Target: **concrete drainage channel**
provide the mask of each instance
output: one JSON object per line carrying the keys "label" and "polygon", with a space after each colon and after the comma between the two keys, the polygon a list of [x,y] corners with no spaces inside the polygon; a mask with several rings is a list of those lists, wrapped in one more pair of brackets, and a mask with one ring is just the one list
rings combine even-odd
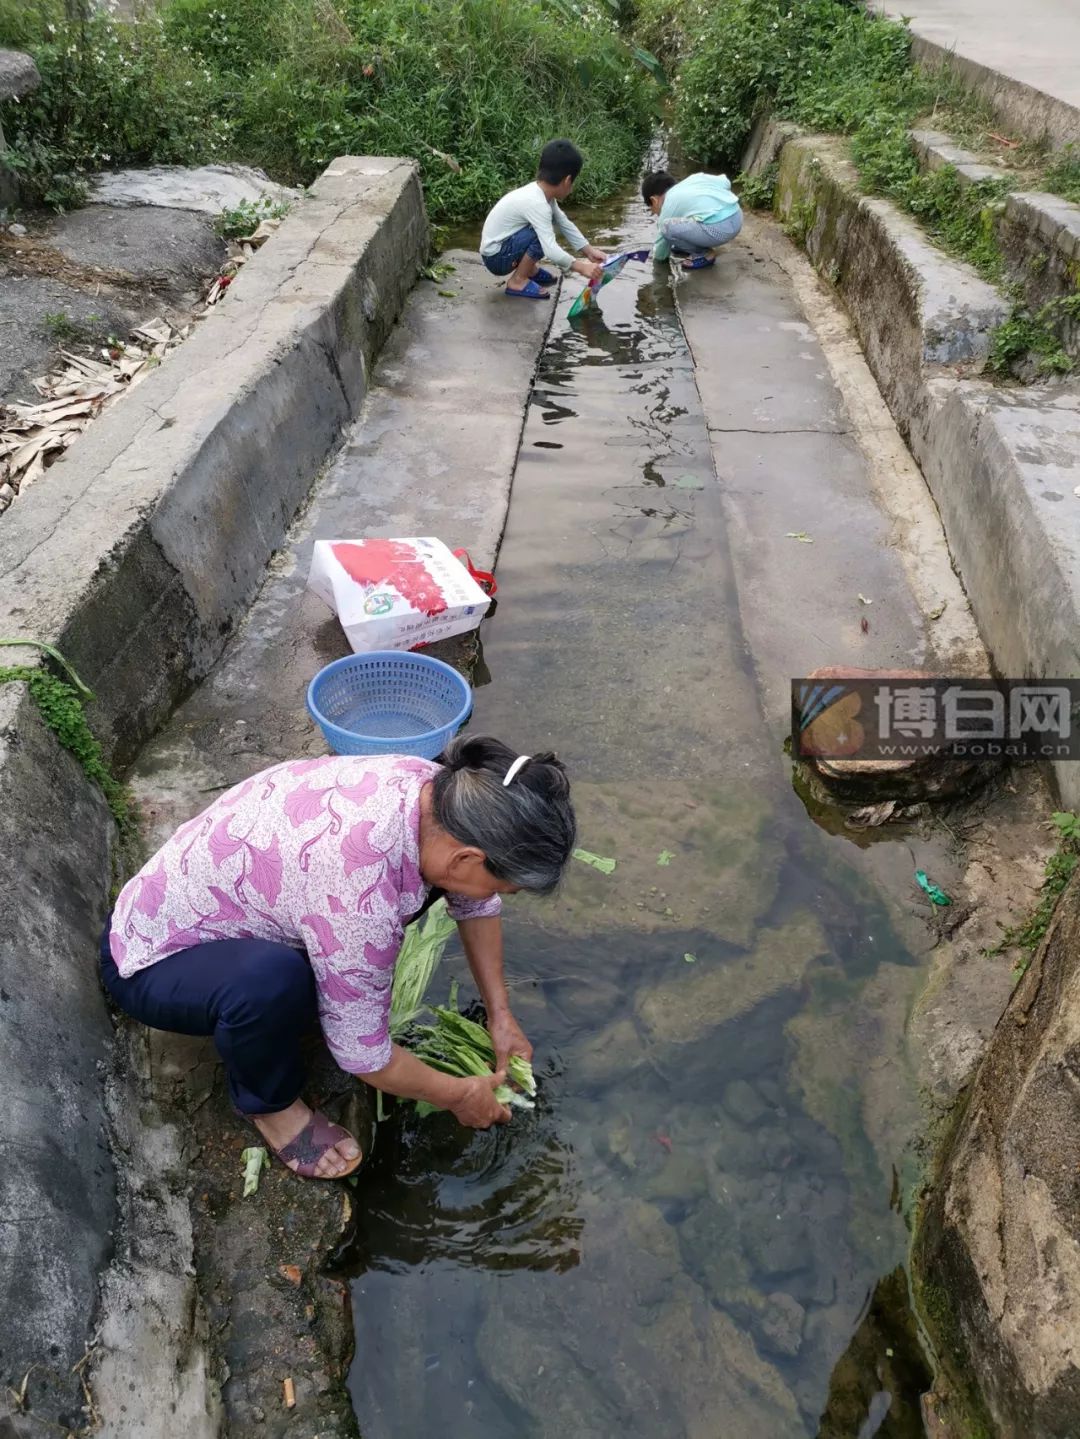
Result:
{"label": "concrete drainage channel", "polygon": [[[1080,587],[1077,580],[1080,526],[1074,492],[1080,478],[1080,392],[1075,384],[1001,388],[980,379],[994,330],[1009,317],[1009,301],[965,264],[937,250],[914,221],[885,200],[864,197],[841,144],[827,136],[801,136],[793,127],[769,122],[760,126],[746,158],[746,169],[758,175],[779,161],[776,210],[844,301],[883,395],[939,506],[953,559],[999,674],[1067,677],[1080,671]],[[1080,209],[1047,196],[1034,222],[1056,251],[1067,242],[1072,265],[1080,227]],[[1068,762],[1056,766],[1056,780],[1067,807],[1080,805],[1080,777]],[[1015,229],[1022,202],[1013,198],[1006,213]],[[1053,210],[1057,217],[1052,237],[1044,231]],[[1061,212],[1070,212],[1072,231],[1061,223]]]}
{"label": "concrete drainage channel", "polygon": [[[427,228],[414,166],[402,160],[337,159],[196,335],[127,401],[104,417],[5,519],[0,535],[0,635],[54,642],[98,695],[89,715],[112,763],[138,762],[135,785],[146,842],[151,846],[225,786],[279,758],[323,751],[297,700],[313,666],[343,651],[338,626],[303,589],[314,534],[436,533],[490,568],[498,545],[530,384],[554,306],[506,307],[476,257],[452,253],[451,296],[414,283],[427,250]],[[352,1341],[346,1292],[319,1269],[352,1220],[350,1193],[335,1185],[304,1192],[280,1169],[263,1179],[258,1225],[234,1205],[238,1153],[207,1044],[111,1027],[92,961],[117,867],[106,805],[16,686],[0,687],[0,842],[22,865],[0,902],[3,933],[0,1010],[11,1112],[9,1156],[0,1184],[6,1281],[3,1368],[19,1382],[0,1402],[0,1429],[38,1435],[42,1421],[113,1436],[260,1434],[349,1439],[357,1430],[342,1384]],[[1021,672],[1034,652],[1046,671],[1068,673],[1074,651],[1066,558],[1037,553],[1049,497],[1019,492],[995,435],[1005,411],[1023,425],[1025,405],[998,401],[975,377],[1001,298],[950,261],[925,268],[926,246],[913,225],[852,194],[839,159],[788,134],[763,138],[761,154],[782,144],[780,210],[804,221],[809,254],[839,286],[884,396],[924,467],[982,629],[1003,669]],[[902,565],[915,608],[927,615],[931,590],[956,594],[935,635],[938,655],[960,658],[973,644],[966,611],[908,455],[871,404],[849,416],[860,445],[880,435]],[[1040,578],[1015,600],[1019,621],[993,599],[985,560],[1005,547],[1011,572]],[[371,1119],[338,1074],[319,1069],[320,1100],[367,1134]],[[710,430],[715,453],[791,419],[767,411]],[[706,353],[726,312],[699,302],[682,310],[692,349]],[[927,1032],[950,1026],[959,991],[949,978],[915,1022]],[[828,322],[810,276],[790,273],[801,307],[818,331]],[[971,508],[987,454],[997,465],[990,501]],[[1075,414],[1065,401],[1037,417],[1067,435]],[[756,497],[730,486],[733,522]],[[830,347],[829,368],[843,370],[846,335]],[[292,1379],[296,1407],[282,1407],[282,1378]],[[194,1161],[201,1182],[188,1203]]]}

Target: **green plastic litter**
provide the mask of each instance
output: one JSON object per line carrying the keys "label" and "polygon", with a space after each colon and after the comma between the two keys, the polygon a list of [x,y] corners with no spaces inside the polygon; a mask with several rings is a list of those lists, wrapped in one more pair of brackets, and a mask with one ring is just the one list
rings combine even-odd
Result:
{"label": "green plastic litter", "polygon": [[658,867],[668,867],[675,856],[674,852],[664,849],[658,857],[657,862]]}
{"label": "green plastic litter", "polygon": [[929,879],[924,871],[916,869],[915,876],[916,882],[925,892],[933,904],[940,906],[947,906],[951,904],[951,899],[947,894]]}
{"label": "green plastic litter", "polygon": [[573,851],[573,857],[589,865],[606,874],[612,873],[616,867],[616,859],[599,856],[584,849],[578,848]]}

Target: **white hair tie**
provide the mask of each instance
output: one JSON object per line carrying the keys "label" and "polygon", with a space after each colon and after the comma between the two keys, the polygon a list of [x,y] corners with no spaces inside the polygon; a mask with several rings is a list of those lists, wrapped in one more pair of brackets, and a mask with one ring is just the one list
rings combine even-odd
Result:
{"label": "white hair tie", "polygon": [[509,786],[517,774],[530,760],[532,756],[526,755],[521,755],[511,765],[507,771],[503,781],[503,787]]}

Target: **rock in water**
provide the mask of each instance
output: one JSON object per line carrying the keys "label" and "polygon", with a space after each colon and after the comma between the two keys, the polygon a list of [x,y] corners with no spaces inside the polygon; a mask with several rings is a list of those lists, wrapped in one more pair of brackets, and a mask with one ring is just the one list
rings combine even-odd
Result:
{"label": "rock in water", "polygon": [[818,918],[805,911],[779,928],[760,931],[750,954],[711,964],[680,965],[678,971],[651,989],[642,989],[637,1004],[637,1017],[644,1034],[655,1045],[685,1044],[695,1042],[730,1020],[748,1012],[768,996],[799,981],[814,959],[827,952],[826,938]]}
{"label": "rock in water", "polygon": [[780,1292],[768,1295],[765,1309],[756,1328],[764,1348],[785,1356],[795,1356],[801,1347],[805,1310],[792,1295]]}
{"label": "rock in water", "polygon": [[695,1283],[682,1270],[675,1235],[653,1206],[629,1200],[597,1208],[586,1220],[582,1267],[548,1284],[541,1277],[521,1276],[499,1286],[497,1301],[489,1311],[477,1346],[491,1379],[528,1416],[521,1428],[540,1439],[612,1439],[650,1439],[677,1434],[688,1439],[717,1439],[717,1434],[793,1439],[804,1432],[793,1397],[778,1374],[728,1316],[711,1306]]}

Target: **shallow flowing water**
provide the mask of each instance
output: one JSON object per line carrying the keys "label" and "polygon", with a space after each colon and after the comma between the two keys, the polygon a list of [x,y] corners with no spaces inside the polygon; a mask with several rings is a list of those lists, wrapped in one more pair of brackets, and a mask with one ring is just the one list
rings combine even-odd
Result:
{"label": "shallow flowing water", "polygon": [[[897,1201],[915,1117],[914,1086],[904,1064],[903,1025],[921,974],[845,840],[817,829],[795,797],[774,725],[764,721],[740,617],[708,437],[666,270],[631,265],[604,291],[600,311],[570,325],[564,314],[579,285],[567,284],[531,400],[499,568],[500,608],[482,629],[484,657],[473,725],[530,751],[554,748],[571,769],[584,849],[618,861],[611,875],[577,861],[556,900],[508,903],[504,921],[515,1011],[535,1046],[540,1107],[495,1133],[466,1133],[444,1115],[418,1120],[402,1105],[384,1125],[358,1187],[359,1235],[342,1263],[352,1282],[358,1348],[349,1383],[365,1439],[421,1435],[494,1439],[784,1439],[784,1435],[921,1436],[917,1397],[927,1378],[908,1320],[902,1266],[908,1239]],[[651,221],[631,209],[599,241],[614,249],[651,239]],[[451,950],[436,986],[468,976],[461,956]]]}

